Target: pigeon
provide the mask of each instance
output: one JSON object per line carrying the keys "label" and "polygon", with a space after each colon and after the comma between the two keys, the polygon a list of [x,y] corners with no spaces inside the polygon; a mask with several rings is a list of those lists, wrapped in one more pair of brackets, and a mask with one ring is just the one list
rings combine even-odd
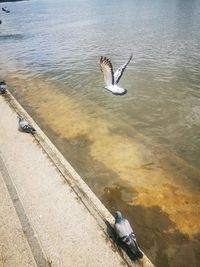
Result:
{"label": "pigeon", "polygon": [[120,211],[116,211],[115,214],[115,223],[114,228],[118,238],[122,243],[124,243],[132,254],[134,258],[134,260],[139,259],[143,257],[143,253],[140,250],[137,243],[136,238],[136,237],[130,224],[128,220],[123,218],[121,213]]}
{"label": "pigeon", "polygon": [[113,67],[111,61],[106,57],[101,56],[100,61],[100,67],[102,72],[103,72],[105,84],[106,84],[105,89],[109,90],[110,91],[115,95],[123,95],[127,93],[127,90],[123,88],[122,88],[117,85],[119,81],[123,74],[123,73],[127,66],[130,62],[132,58],[132,53],[131,55],[126,63],[124,63],[121,67],[117,69],[115,73],[113,71]]}
{"label": "pigeon", "polygon": [[[116,233],[119,238],[123,240],[125,236],[126,237],[129,236],[131,234],[133,234],[133,230],[128,221],[129,220],[127,220],[122,217],[122,215],[120,211],[116,211],[115,214],[115,225],[114,225]],[[135,239],[135,234],[134,237]]]}
{"label": "pigeon", "polygon": [[19,129],[24,132],[34,134],[36,131],[25,119],[19,116],[18,119],[19,117]]}
{"label": "pigeon", "polygon": [[5,94],[6,92],[6,88],[7,86],[5,80],[1,80],[3,81],[0,81],[0,94]]}

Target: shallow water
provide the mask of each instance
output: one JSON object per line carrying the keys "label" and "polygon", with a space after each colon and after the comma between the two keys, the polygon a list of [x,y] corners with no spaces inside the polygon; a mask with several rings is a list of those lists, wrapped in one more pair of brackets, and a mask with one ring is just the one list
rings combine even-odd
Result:
{"label": "shallow water", "polygon": [[[7,4],[12,13],[3,15],[0,31],[0,70],[1,77],[7,79],[11,90],[22,104],[31,114],[41,127],[111,212],[119,208],[131,222],[135,229],[140,246],[157,266],[198,266],[200,247],[199,233],[200,229],[199,200],[200,164],[200,103],[200,73],[200,1],[194,1],[123,1],[56,1],[45,0]],[[120,82],[121,86],[127,88],[128,92],[123,98],[114,96],[103,89],[103,78],[98,65],[100,55],[108,55],[112,60],[114,68],[123,63],[129,56],[132,51],[134,57]]]}

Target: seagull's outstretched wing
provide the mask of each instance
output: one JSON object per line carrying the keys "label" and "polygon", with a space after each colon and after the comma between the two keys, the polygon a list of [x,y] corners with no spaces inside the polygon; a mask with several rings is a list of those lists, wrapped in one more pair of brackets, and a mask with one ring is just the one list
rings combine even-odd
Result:
{"label": "seagull's outstretched wing", "polygon": [[104,76],[104,80],[106,84],[106,86],[109,86],[114,84],[114,80],[113,71],[112,63],[111,62],[108,58],[104,57],[101,56],[100,60],[100,64],[101,70],[102,71]]}
{"label": "seagull's outstretched wing", "polygon": [[114,84],[117,84],[122,76],[125,69],[130,62],[132,58],[133,55],[131,53],[131,55],[126,63],[123,64],[120,68],[115,71],[114,76]]}

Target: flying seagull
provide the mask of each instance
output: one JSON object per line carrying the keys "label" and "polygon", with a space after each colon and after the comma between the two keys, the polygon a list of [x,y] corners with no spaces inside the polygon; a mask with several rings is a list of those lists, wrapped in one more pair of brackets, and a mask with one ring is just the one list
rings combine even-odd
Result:
{"label": "flying seagull", "polygon": [[36,131],[25,119],[19,116],[18,118],[19,120],[19,128],[22,132],[23,131],[27,133],[31,133],[34,134]]}
{"label": "flying seagull", "polygon": [[1,80],[3,81],[0,81],[0,94],[5,94],[6,92],[6,88],[7,86],[5,80]]}
{"label": "flying seagull", "polygon": [[103,72],[105,84],[106,84],[105,89],[106,89],[112,92],[113,94],[118,95],[123,95],[127,93],[127,90],[123,88],[122,88],[117,85],[119,81],[122,76],[124,71],[131,60],[132,58],[132,53],[131,55],[126,63],[124,63],[121,67],[117,69],[115,73],[113,71],[113,67],[111,61],[106,57],[101,56],[100,61],[100,65],[102,73]]}

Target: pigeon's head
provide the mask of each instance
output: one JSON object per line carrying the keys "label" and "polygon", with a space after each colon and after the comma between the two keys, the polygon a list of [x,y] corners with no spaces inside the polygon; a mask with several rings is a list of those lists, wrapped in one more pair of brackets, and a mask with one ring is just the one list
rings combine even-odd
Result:
{"label": "pigeon's head", "polygon": [[0,81],[0,89],[4,89],[5,91],[6,87],[6,83],[5,80],[1,80],[3,81]]}
{"label": "pigeon's head", "polygon": [[115,217],[116,222],[120,222],[123,218],[121,212],[120,211],[116,211],[114,215]]}
{"label": "pigeon's head", "polygon": [[0,83],[0,85],[6,85],[6,84],[5,80],[1,80]]}
{"label": "pigeon's head", "polygon": [[19,116],[18,117],[19,122],[23,120],[23,117]]}

